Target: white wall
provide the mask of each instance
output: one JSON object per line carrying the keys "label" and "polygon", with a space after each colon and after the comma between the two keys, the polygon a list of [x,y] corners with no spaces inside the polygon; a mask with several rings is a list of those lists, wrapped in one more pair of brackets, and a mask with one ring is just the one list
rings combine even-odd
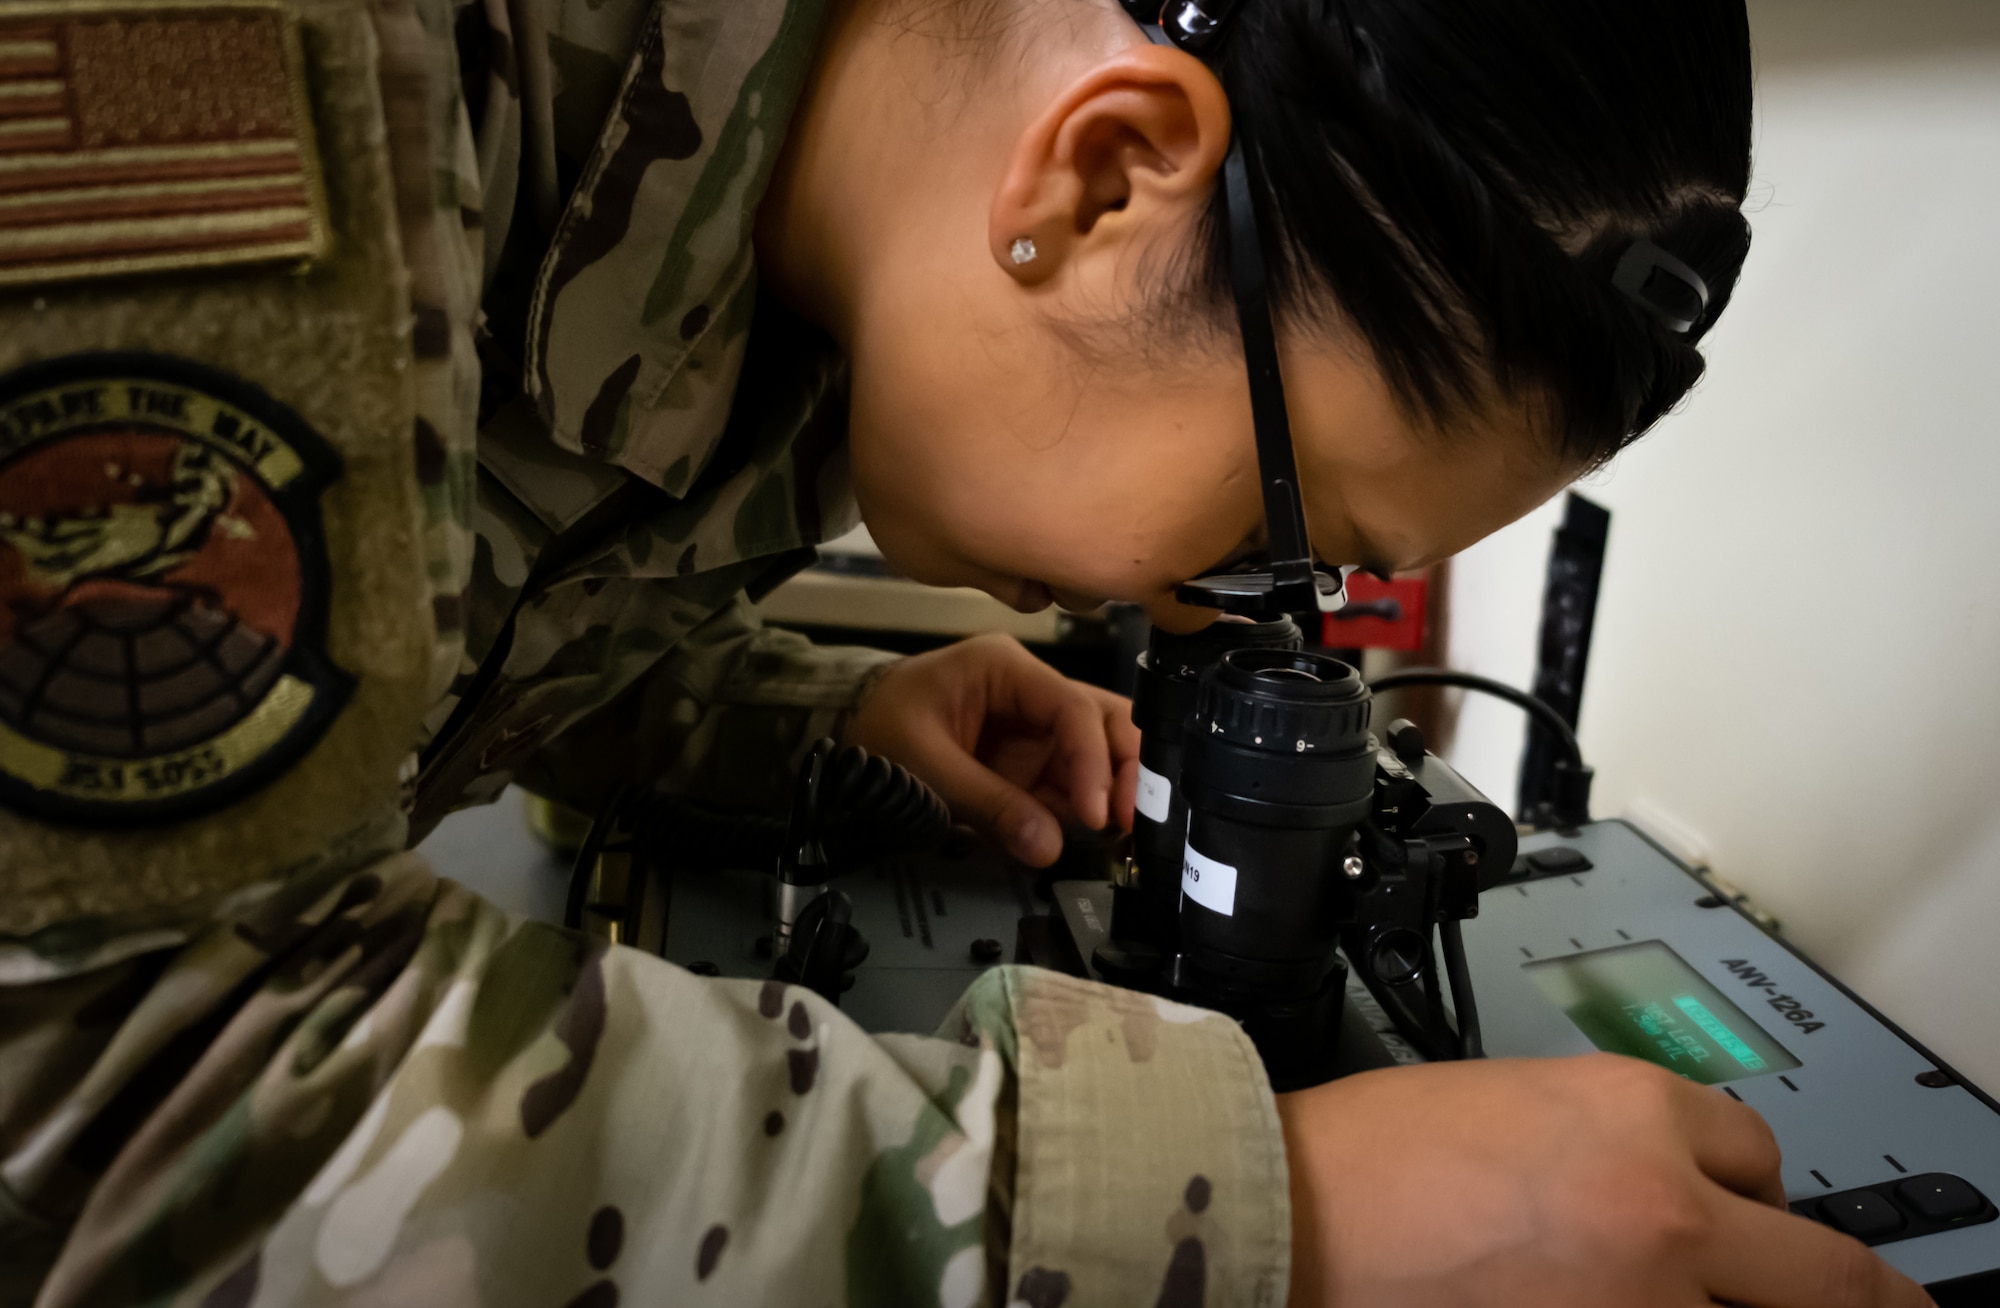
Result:
{"label": "white wall", "polygon": [[[1754,251],[1729,314],[1707,340],[1712,371],[1692,401],[1583,491],[1613,509],[1610,548],[1581,725],[1583,749],[1598,769],[1598,814],[1649,809],[1682,825],[1716,869],[1780,915],[1794,941],[1974,1079],[2000,1093],[2000,419],[2000,46],[1960,48],[1941,30],[1919,50],[1762,59]],[[1528,683],[1540,584],[1559,502],[1462,556],[1452,572],[1452,661],[1523,685]],[[1512,709],[1471,701],[1461,715],[1455,760],[1494,797],[1511,806],[1522,728]]]}

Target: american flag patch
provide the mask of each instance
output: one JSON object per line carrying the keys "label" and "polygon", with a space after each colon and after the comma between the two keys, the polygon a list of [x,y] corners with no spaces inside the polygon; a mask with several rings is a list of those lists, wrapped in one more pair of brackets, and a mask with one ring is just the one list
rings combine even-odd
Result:
{"label": "american flag patch", "polygon": [[295,18],[270,0],[210,0],[206,3],[69,3],[0,5],[0,284],[42,282],[231,263],[314,260],[327,249],[328,227]]}

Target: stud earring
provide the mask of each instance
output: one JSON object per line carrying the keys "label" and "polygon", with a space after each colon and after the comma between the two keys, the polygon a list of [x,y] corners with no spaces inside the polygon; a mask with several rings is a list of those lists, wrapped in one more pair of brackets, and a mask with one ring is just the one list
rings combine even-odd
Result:
{"label": "stud earring", "polygon": [[1038,251],[1032,238],[1023,236],[1014,239],[1010,247],[1010,257],[1015,265],[1025,265],[1036,259]]}

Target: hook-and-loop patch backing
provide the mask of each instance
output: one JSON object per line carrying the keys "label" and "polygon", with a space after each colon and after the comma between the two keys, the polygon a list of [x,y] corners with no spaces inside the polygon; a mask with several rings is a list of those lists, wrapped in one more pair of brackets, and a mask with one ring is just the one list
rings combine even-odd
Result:
{"label": "hook-and-loop patch backing", "polygon": [[166,7],[70,0],[60,4],[12,4],[0,20],[0,285],[248,262],[309,261],[325,253],[329,232],[296,17],[270,0],[240,0]]}
{"label": "hook-and-loop patch backing", "polygon": [[0,937],[180,916],[239,888],[398,841],[399,771],[418,737],[434,646],[417,469],[410,294],[382,86],[383,47],[366,0],[71,0],[0,6]]}

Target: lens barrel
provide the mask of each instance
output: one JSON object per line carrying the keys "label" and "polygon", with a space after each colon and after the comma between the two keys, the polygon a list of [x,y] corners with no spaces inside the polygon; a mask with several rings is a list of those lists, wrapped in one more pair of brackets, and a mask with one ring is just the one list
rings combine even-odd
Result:
{"label": "lens barrel", "polygon": [[1177,918],[1186,830],[1186,809],[1180,783],[1185,735],[1193,714],[1201,676],[1235,650],[1298,650],[1302,643],[1301,631],[1290,617],[1255,623],[1219,621],[1195,633],[1177,634],[1155,629],[1140,659],[1131,720],[1141,730],[1139,790],[1133,829],[1133,860],[1139,873],[1134,886],[1119,892],[1114,918],[1117,935],[1127,942],[1142,942],[1163,960],[1177,950]]}
{"label": "lens barrel", "polygon": [[1352,916],[1360,888],[1344,869],[1355,848],[1355,828],[1371,814],[1376,755],[1369,728],[1371,696],[1354,667],[1322,654],[1255,648],[1227,653],[1202,679],[1183,748],[1182,782],[1187,818],[1178,920],[1181,951],[1202,982],[1245,995],[1304,996],[1322,988],[1334,968],[1339,929]]}

